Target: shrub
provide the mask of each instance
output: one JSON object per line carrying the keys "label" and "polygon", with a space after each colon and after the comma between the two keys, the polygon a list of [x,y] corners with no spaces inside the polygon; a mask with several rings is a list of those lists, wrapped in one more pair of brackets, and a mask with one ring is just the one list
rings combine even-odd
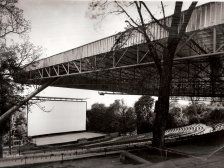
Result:
{"label": "shrub", "polygon": [[216,109],[212,110],[208,116],[207,121],[212,123],[223,122],[224,120],[224,108],[214,108]]}

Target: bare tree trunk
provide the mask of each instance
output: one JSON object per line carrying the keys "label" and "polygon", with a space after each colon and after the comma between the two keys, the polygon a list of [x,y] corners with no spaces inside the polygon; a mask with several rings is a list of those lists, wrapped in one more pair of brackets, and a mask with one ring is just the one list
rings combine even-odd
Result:
{"label": "bare tree trunk", "polygon": [[10,119],[10,123],[9,136],[9,153],[11,156],[12,152],[12,115]]}
{"label": "bare tree trunk", "polygon": [[171,66],[166,64],[165,66],[164,64],[164,68],[161,75],[159,89],[159,93],[158,100],[156,104],[155,111],[156,115],[153,128],[153,144],[151,144],[155,147],[163,148],[164,146],[164,139],[166,126],[168,113],[169,111],[169,101],[170,89],[172,77],[172,64]]}
{"label": "bare tree trunk", "polygon": [[185,18],[185,20],[181,26],[181,27],[178,33],[178,26],[180,23],[182,4],[184,2],[178,1],[175,6],[174,12],[167,42],[167,46],[163,51],[163,65],[159,71],[160,80],[159,85],[159,90],[158,101],[157,105],[155,109],[156,116],[154,124],[153,133],[153,143],[152,145],[156,147],[163,148],[164,146],[164,140],[167,118],[169,110],[169,98],[171,90],[172,73],[173,61],[176,49],[182,36],[185,32],[186,31],[186,27],[190,19],[192,13],[197,3],[198,2],[192,2],[189,8],[186,13]]}
{"label": "bare tree trunk", "polygon": [[3,134],[4,133],[0,132],[0,158],[3,158]]}

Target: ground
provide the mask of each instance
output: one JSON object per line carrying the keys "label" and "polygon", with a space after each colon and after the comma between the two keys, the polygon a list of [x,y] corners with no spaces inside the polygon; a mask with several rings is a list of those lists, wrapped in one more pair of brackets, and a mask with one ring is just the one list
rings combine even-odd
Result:
{"label": "ground", "polygon": [[[15,159],[6,158],[0,162],[0,167],[5,167],[9,165],[16,165],[20,164],[24,166],[16,166],[16,168],[32,167],[37,168],[65,168],[69,167],[80,168],[118,168],[122,167],[127,168],[135,168],[152,167],[163,168],[172,167],[176,168],[193,167],[205,167],[210,168],[223,167],[224,163],[224,131],[217,126],[217,131],[207,132],[203,134],[202,133],[207,130],[202,124],[168,130],[166,134],[167,136],[167,141],[165,150],[154,150],[150,145],[150,135],[147,134],[143,135],[124,137],[106,143],[110,144],[101,143],[97,143],[98,146],[89,146],[85,148],[85,144],[82,149],[78,149],[68,151],[59,151],[52,153],[52,150],[45,153],[28,154],[26,159],[23,157]],[[120,163],[120,155],[121,151],[114,151],[108,149],[116,149],[125,150],[143,159],[147,160],[147,163],[137,164],[133,161],[125,162],[129,164]],[[25,165],[28,163],[38,163],[38,162],[43,164],[29,165]],[[50,161],[54,161],[54,163],[44,163]],[[146,139],[144,142],[136,141]],[[66,158],[73,160],[65,161]],[[118,146],[123,148],[117,148]],[[61,160],[65,160],[62,163]]]}
{"label": "ground", "polygon": [[[35,168],[129,168],[130,166],[130,164],[122,164],[120,161],[118,156],[108,156],[106,157],[94,158],[88,159],[84,159],[73,161],[59,162],[43,164],[35,165],[30,166],[30,167]],[[26,167],[24,166],[22,167],[22,168]],[[16,167],[16,168],[20,168],[20,167]]]}

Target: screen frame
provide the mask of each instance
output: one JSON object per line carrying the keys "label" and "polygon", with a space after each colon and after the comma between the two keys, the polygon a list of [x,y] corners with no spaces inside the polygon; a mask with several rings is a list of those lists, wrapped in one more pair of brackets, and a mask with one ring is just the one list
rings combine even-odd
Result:
{"label": "screen frame", "polygon": [[29,108],[27,104],[27,136],[31,138],[34,137],[40,137],[44,136],[57,135],[69,133],[74,133],[74,132],[78,133],[81,132],[85,132],[87,127],[87,101],[80,100],[76,101],[78,100],[73,101],[75,100],[57,100],[53,99],[51,100],[46,100],[42,101],[38,100],[40,101],[35,101],[36,103],[40,103],[53,102],[51,101],[56,102],[66,102],[64,103],[68,102],[81,103],[85,103],[85,128],[82,130],[67,131],[55,132],[50,133],[38,134],[30,134],[29,136],[29,114],[30,106]]}

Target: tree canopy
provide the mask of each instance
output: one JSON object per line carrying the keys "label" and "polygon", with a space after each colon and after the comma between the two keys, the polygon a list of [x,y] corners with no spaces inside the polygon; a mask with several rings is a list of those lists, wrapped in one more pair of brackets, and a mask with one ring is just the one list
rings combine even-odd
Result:
{"label": "tree canopy", "polygon": [[151,132],[153,128],[153,124],[155,116],[153,110],[154,103],[154,99],[150,96],[144,95],[145,96],[141,96],[137,102],[135,102],[134,107],[134,109],[136,116],[137,132],[138,134],[147,132]]}
{"label": "tree canopy", "polygon": [[121,134],[125,134],[133,132],[135,129],[135,116],[133,108],[129,107],[126,106],[123,100],[116,100],[108,107],[107,107],[103,104],[101,104],[97,103],[93,104],[91,109],[87,111],[87,130],[100,132],[109,133],[117,132]]}
{"label": "tree canopy", "polygon": [[[17,7],[17,0],[0,0],[0,94],[0,116],[1,116],[14,105],[21,101],[22,98],[21,94],[24,88],[24,83],[23,79],[25,79],[21,75],[23,71],[24,65],[30,63],[34,61],[40,56],[41,52],[40,47],[36,47],[24,38],[22,35],[27,35],[28,30],[30,29],[30,25],[28,20],[23,17],[23,11]],[[9,128],[10,118],[6,119],[0,126],[0,145],[1,143],[0,152],[0,157],[2,157],[2,136],[7,132]],[[16,43],[13,39],[20,41],[22,43]],[[17,83],[20,82],[20,84]]]}

